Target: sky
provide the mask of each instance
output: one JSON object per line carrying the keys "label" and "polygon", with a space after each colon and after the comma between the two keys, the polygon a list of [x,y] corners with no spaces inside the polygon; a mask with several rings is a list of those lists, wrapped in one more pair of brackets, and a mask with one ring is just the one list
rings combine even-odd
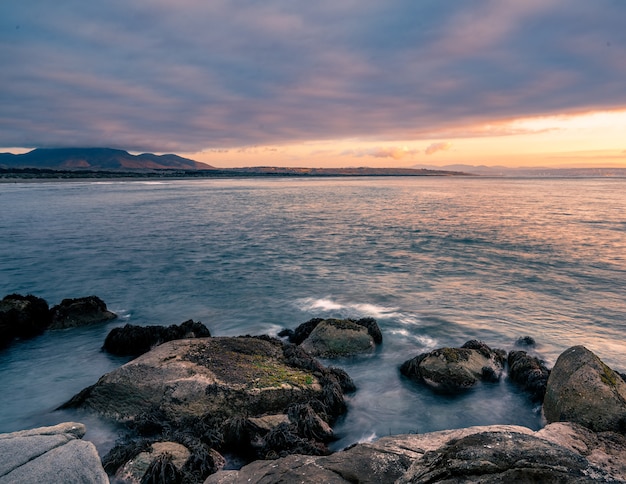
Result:
{"label": "sky", "polygon": [[109,0],[95,3],[82,0],[5,0],[0,3],[0,151],[21,153],[37,147],[111,147],[133,152],[174,153],[216,166],[400,167],[457,164],[521,166],[626,166],[626,0],[317,0],[311,3],[295,0]]}

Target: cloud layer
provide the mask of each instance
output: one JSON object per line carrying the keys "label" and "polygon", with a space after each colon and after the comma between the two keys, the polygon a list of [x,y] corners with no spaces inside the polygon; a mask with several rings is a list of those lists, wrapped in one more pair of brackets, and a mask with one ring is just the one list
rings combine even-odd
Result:
{"label": "cloud layer", "polygon": [[[461,130],[465,127],[527,116],[578,112],[626,106],[626,28],[626,3],[618,0],[491,0],[465,2],[342,0],[307,2],[281,0],[251,1],[148,0],[103,2],[24,0],[0,5],[0,146],[109,146],[141,151],[176,152],[350,138],[388,141],[427,138],[434,132]],[[394,158],[407,155],[401,150],[370,154]],[[434,144],[425,151],[433,153],[448,146]]]}

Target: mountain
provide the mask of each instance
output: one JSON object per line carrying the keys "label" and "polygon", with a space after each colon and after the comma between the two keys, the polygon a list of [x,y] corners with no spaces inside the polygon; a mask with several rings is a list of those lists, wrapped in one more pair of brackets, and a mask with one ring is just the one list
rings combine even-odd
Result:
{"label": "mountain", "polygon": [[457,165],[433,166],[435,165],[414,165],[413,168],[418,169],[433,169],[459,171],[469,174],[485,176],[512,177],[626,177],[626,168],[612,167],[582,168],[562,168],[540,167],[515,167],[455,164]]}
{"label": "mountain", "polygon": [[73,170],[152,170],[175,169],[194,170],[213,169],[212,166],[172,154],[158,155],[148,153],[133,155],[123,150],[104,148],[78,148],[44,149],[39,148],[27,153],[17,155],[9,153],[0,153],[0,167],[11,168],[31,168]]}

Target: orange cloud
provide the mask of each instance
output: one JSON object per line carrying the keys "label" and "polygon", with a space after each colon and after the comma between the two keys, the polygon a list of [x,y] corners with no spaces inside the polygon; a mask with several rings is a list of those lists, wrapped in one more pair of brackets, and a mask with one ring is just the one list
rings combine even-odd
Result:
{"label": "orange cloud", "polygon": [[341,155],[349,155],[357,157],[389,158],[396,160],[398,160],[416,155],[420,153],[420,151],[415,149],[411,149],[404,147],[390,146],[392,147],[375,147],[367,149],[351,150],[344,151]]}
{"label": "orange cloud", "polygon": [[452,146],[452,143],[446,142],[436,142],[438,143],[433,143],[426,148],[425,153],[427,155],[431,155],[439,151],[445,151],[449,150]]}

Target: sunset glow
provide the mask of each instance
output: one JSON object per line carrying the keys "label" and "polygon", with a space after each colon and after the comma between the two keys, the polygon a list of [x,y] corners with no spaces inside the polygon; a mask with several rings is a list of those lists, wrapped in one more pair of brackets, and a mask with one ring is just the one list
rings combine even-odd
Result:
{"label": "sunset glow", "polygon": [[36,0],[27,4],[10,3],[0,7],[0,151],[19,153],[33,148],[108,147],[136,152],[174,153],[219,167],[267,165],[325,167],[367,166],[378,167],[442,166],[452,164],[524,166],[626,166],[626,35],[624,27],[626,3],[605,1],[597,2],[554,0],[540,2],[490,1],[471,3],[404,2],[394,6],[368,0],[293,4],[271,1],[243,6],[225,2],[158,2],[57,4]]}
{"label": "sunset glow", "polygon": [[626,110],[615,110],[572,115],[556,115],[521,119],[460,129],[457,133],[444,133],[438,138],[415,140],[373,141],[353,139],[320,141],[314,141],[296,144],[227,148],[197,152],[183,153],[184,156],[213,165],[226,167],[262,165],[281,166],[318,166],[322,167],[345,166],[406,167],[417,165],[445,166],[450,164],[497,165],[517,167],[574,167],[587,166],[626,167]]}

